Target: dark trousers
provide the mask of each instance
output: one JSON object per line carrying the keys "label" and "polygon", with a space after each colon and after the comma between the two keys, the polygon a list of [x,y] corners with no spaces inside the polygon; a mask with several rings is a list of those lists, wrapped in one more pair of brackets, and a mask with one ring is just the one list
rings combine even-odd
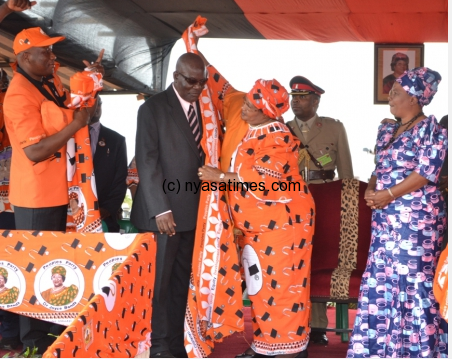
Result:
{"label": "dark trousers", "polygon": [[0,310],[0,336],[3,338],[12,338],[19,337],[19,332],[20,328],[19,321],[20,317],[18,314],[4,310]]}
{"label": "dark trousers", "polygon": [[[0,336],[3,338],[13,338],[19,336],[19,315],[15,313],[7,311],[0,310]],[[6,229],[9,230],[15,230],[15,222],[14,213],[6,212],[0,212],[0,230]]]}
{"label": "dark trousers", "polygon": [[104,218],[103,220],[106,224],[108,228],[108,232],[111,233],[119,233],[120,231],[120,226],[117,220],[111,216]]}
{"label": "dark trousers", "polygon": [[52,231],[66,231],[67,209],[67,204],[62,206],[39,208],[29,208],[14,206],[15,214],[15,222],[17,230],[29,230]]}
{"label": "dark trousers", "polygon": [[184,344],[184,323],[187,301],[193,251],[195,230],[190,231],[178,232],[173,236],[164,235],[154,232],[157,238],[156,270],[151,325],[152,331],[151,340],[152,346],[150,350],[152,355],[164,351],[169,351],[174,355],[179,357],[186,354]]}
{"label": "dark trousers", "polygon": [[[67,205],[57,207],[33,208],[15,207],[15,217],[16,229],[21,230],[60,231],[66,231]],[[20,338],[25,348],[28,347],[30,348],[37,347],[39,355],[44,353],[50,345],[54,342],[56,338],[47,334],[59,335],[65,330],[65,326],[60,325],[24,316],[20,316]]]}

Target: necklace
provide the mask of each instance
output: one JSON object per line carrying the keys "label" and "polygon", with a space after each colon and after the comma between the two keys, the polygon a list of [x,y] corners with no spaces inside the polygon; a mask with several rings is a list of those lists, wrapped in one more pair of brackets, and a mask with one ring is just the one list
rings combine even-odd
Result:
{"label": "necklace", "polygon": [[407,130],[409,126],[410,125],[418,118],[423,115],[425,114],[422,111],[420,112],[410,120],[404,124],[397,124],[397,126],[395,128],[391,138],[387,144],[382,150],[386,150],[395,140],[396,138],[396,134],[400,128],[407,126]]}
{"label": "necklace", "polygon": [[266,122],[258,125],[252,126],[254,125],[249,124],[249,127],[252,129],[256,129],[267,125],[273,122],[274,121],[269,121],[271,122]]}
{"label": "necklace", "polygon": [[412,123],[418,118],[423,115],[425,114],[421,111],[419,113],[410,120],[404,124],[399,124],[398,128],[406,126],[408,126]]}

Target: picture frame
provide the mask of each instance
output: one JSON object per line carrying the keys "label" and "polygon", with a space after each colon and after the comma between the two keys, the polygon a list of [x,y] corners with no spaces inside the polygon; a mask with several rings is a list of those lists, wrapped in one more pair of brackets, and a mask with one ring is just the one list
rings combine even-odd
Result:
{"label": "picture frame", "polygon": [[375,44],[374,51],[375,60],[374,61],[374,104],[388,104],[388,94],[396,77],[399,77],[403,72],[403,71],[424,65],[424,44]]}

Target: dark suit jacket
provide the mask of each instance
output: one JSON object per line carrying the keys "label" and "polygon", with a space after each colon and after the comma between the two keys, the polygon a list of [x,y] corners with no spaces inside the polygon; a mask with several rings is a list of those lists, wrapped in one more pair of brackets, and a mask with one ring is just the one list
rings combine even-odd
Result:
{"label": "dark suit jacket", "polygon": [[[137,123],[136,148],[135,152],[137,169],[140,180],[132,207],[131,222],[140,230],[158,231],[154,216],[171,210],[176,224],[176,232],[193,230],[196,226],[197,215],[199,200],[199,191],[190,190],[190,184],[199,186],[198,169],[203,163],[204,156],[201,158],[183,109],[172,85],[170,85],[166,90],[148,99],[139,109]],[[198,104],[198,115],[200,113]]]}
{"label": "dark suit jacket", "polygon": [[119,232],[119,225],[116,220],[118,210],[121,208],[127,189],[126,179],[127,175],[127,153],[125,139],[123,136],[101,124],[98,141],[95,154],[93,159],[95,176],[99,207],[104,208],[110,212],[111,217],[103,219],[109,227],[109,232]]}

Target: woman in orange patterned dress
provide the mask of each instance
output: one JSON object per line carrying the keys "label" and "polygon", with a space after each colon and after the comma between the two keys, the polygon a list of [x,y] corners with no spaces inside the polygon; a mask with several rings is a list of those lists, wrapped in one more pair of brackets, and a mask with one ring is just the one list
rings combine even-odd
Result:
{"label": "woman in orange patterned dress", "polygon": [[[228,137],[228,120],[241,117],[248,128],[246,133],[233,154],[228,172],[205,166],[199,168],[199,178],[219,186],[226,186],[228,190],[228,201],[235,227],[244,232],[239,244],[249,297],[252,303],[251,309],[254,338],[250,348],[236,357],[307,357],[307,345],[309,340],[310,294],[310,263],[314,222],[314,201],[298,171],[298,159],[299,141],[283,123],[281,115],[289,108],[288,93],[276,80],[258,80],[250,92],[239,97],[231,86],[221,86],[224,92],[220,98],[224,100],[229,92],[234,93],[234,100],[226,102],[219,106],[223,116],[227,112],[225,142]],[[217,85],[225,80],[215,75]],[[236,108],[238,113],[231,113],[230,108]],[[230,143],[224,143],[222,149]]]}

